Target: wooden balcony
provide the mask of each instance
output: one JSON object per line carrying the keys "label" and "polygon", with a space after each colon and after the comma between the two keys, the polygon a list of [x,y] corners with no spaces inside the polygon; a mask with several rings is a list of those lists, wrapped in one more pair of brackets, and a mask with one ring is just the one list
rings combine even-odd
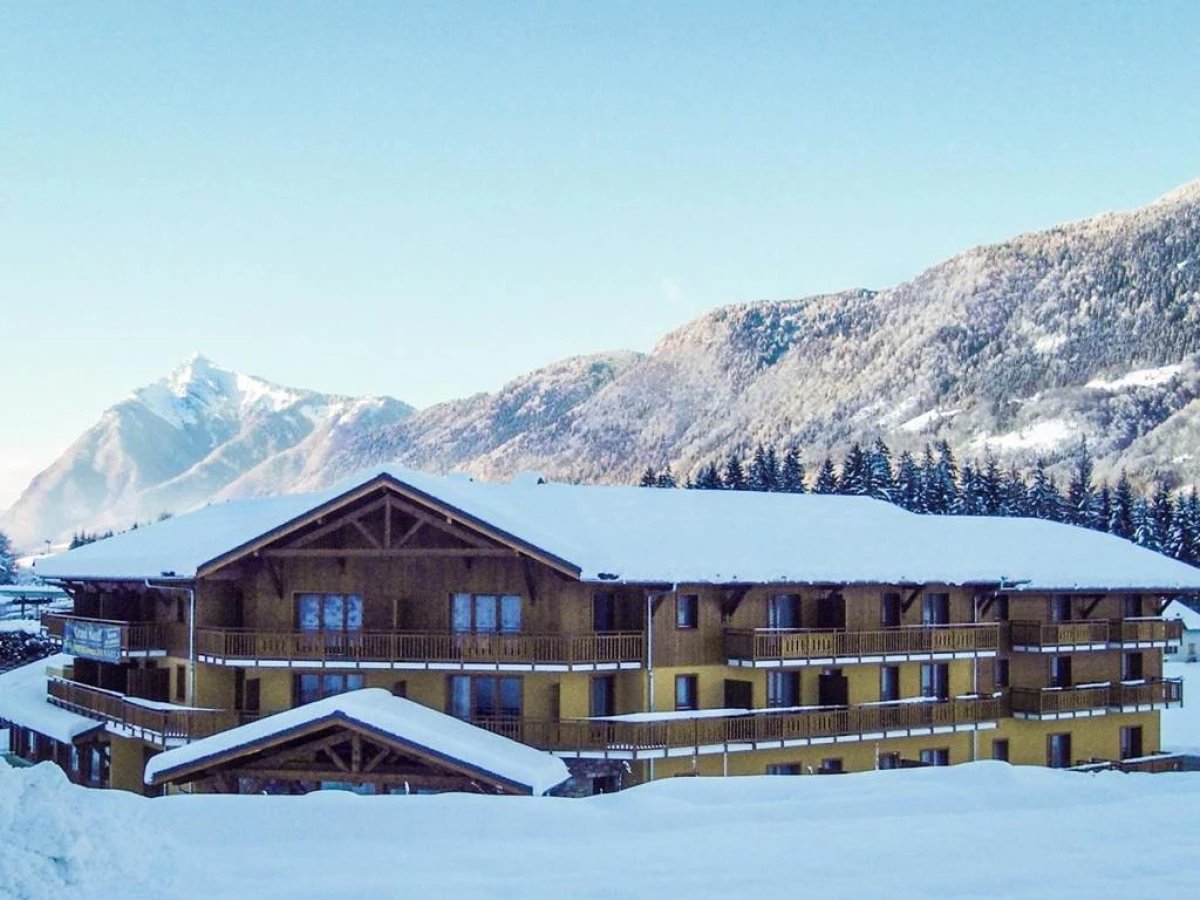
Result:
{"label": "wooden balcony", "polygon": [[313,632],[202,628],[197,631],[197,652],[199,661],[219,665],[412,670],[593,671],[642,668],[644,661],[644,641],[641,632],[562,634],[519,634],[428,632]]}
{"label": "wooden balcony", "polygon": [[725,653],[730,665],[746,667],[807,666],[816,665],[988,657],[995,656],[999,641],[999,626],[994,623],[903,627],[869,631],[794,629],[727,629],[724,636]]}
{"label": "wooden balcony", "polygon": [[1183,624],[1179,619],[1163,619],[1155,617],[1149,618],[1115,620],[1110,623],[1110,643],[1127,648],[1152,648],[1173,645],[1177,646],[1182,642]]}
{"label": "wooden balcony", "polygon": [[47,612],[42,614],[41,623],[49,635],[63,641],[70,626],[84,628],[97,633],[108,632],[113,638],[112,645],[101,652],[89,651],[86,646],[76,643],[70,651],[77,655],[112,662],[119,662],[133,659],[166,656],[178,625],[166,622],[135,623]]}
{"label": "wooden balcony", "polygon": [[1137,682],[1039,689],[1014,688],[1010,691],[1013,717],[1051,720],[1096,716],[1115,711],[1125,712],[1148,711],[1182,703],[1182,683],[1180,679],[1156,679]]}
{"label": "wooden balcony", "polygon": [[755,711],[743,715],[691,718],[668,718],[646,721],[612,720],[576,720],[548,721],[521,719],[479,719],[472,723],[528,744],[567,757],[637,759],[735,752],[830,743],[848,743],[992,728],[1002,714],[1002,699],[990,698],[902,703],[790,711]]}
{"label": "wooden balcony", "polygon": [[172,746],[205,737],[244,723],[255,716],[230,710],[190,709],[129,696],[79,683],[56,676],[51,678],[48,684],[49,703],[104,722],[110,731],[163,746]]}
{"label": "wooden balcony", "polygon": [[1177,620],[1168,620],[1155,617],[1123,620],[1096,619],[1051,623],[1032,621],[1012,621],[1011,626],[1012,650],[1019,652],[1073,652],[1127,648],[1164,648],[1170,644],[1178,644],[1182,638],[1182,623]]}

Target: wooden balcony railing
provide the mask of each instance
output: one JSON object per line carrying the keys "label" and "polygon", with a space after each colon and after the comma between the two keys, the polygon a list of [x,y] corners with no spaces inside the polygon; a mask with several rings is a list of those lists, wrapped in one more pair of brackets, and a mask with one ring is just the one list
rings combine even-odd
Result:
{"label": "wooden balcony railing", "polygon": [[874,631],[818,630],[802,629],[726,629],[724,638],[726,658],[753,661],[821,659],[842,657],[847,658],[925,654],[995,652],[999,642],[999,626],[995,624],[974,624],[900,627]]}
{"label": "wooden balcony railing", "polygon": [[656,721],[487,719],[472,719],[472,723],[538,748],[557,752],[599,755],[610,753],[653,755],[684,748],[710,748],[712,753],[732,746],[749,749],[756,746],[890,732],[895,733],[942,727],[957,727],[996,721],[1003,713],[1001,697],[979,699],[887,704],[854,707],[772,712],[762,711],[734,716],[665,719]]}
{"label": "wooden balcony railing", "polygon": [[1115,620],[1111,622],[1109,641],[1117,644],[1136,643],[1181,643],[1183,631],[1183,621],[1176,619],[1144,618],[1136,619]]}
{"label": "wooden balcony railing", "polygon": [[313,632],[202,628],[197,631],[197,654],[215,661],[234,660],[315,662],[434,663],[461,663],[524,666],[639,665],[643,662],[644,642],[641,632],[561,634],[442,633],[432,632]]}
{"label": "wooden balcony railing", "polygon": [[182,709],[164,704],[147,701],[56,677],[52,677],[48,684],[49,702],[66,709],[126,729],[133,736],[162,746],[194,740],[211,735],[243,723],[256,716],[229,710]]}
{"label": "wooden balcony railing", "polygon": [[1112,706],[1117,707],[1181,704],[1183,699],[1183,690],[1182,679],[1152,679],[1140,683],[1132,684],[1119,683],[1112,686]]}
{"label": "wooden balcony railing", "polygon": [[1016,714],[1051,716],[1132,706],[1153,705],[1166,705],[1182,702],[1182,681],[1178,679],[1154,679],[1131,684],[1110,684],[1063,688],[1049,688],[1039,689],[1013,688],[1011,692],[1012,711]]}
{"label": "wooden balcony railing", "polygon": [[131,654],[142,655],[158,652],[166,653],[178,627],[175,623],[158,622],[133,623],[122,621],[83,617],[65,614],[47,612],[42,614],[41,622],[51,636],[62,640],[68,623],[73,622],[89,625],[114,627],[119,629],[120,637],[120,651],[122,658]]}
{"label": "wooden balcony railing", "polygon": [[1033,621],[1015,620],[1011,622],[1011,642],[1014,647],[1041,647],[1095,645],[1107,646],[1109,640],[1110,624],[1108,620],[1101,619],[1048,623]]}

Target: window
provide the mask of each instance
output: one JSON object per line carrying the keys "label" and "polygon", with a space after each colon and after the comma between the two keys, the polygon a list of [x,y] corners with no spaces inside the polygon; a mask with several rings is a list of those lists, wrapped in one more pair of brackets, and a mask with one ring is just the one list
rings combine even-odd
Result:
{"label": "window", "polygon": [[1070,621],[1072,616],[1072,610],[1071,599],[1069,595],[1062,594],[1052,595],[1050,602],[1050,619],[1054,622],[1063,622]]}
{"label": "window", "polygon": [[777,708],[782,707],[794,707],[800,705],[800,676],[798,672],[775,671],[769,671],[767,678],[767,703],[769,707]]}
{"label": "window", "polygon": [[880,702],[896,701],[900,699],[899,677],[900,671],[899,666],[881,666],[880,671]]}
{"label": "window", "polygon": [[1071,764],[1071,733],[1048,734],[1047,743],[1047,765],[1052,768],[1068,768]]}
{"label": "window", "polygon": [[499,717],[510,718],[520,718],[522,710],[522,683],[520,677],[478,676],[455,675],[449,678],[449,713],[461,719],[482,719]]}
{"label": "window", "polygon": [[589,714],[594,717],[615,715],[615,677],[611,675],[601,675],[592,677],[590,688],[590,707]]}
{"label": "window", "polygon": [[316,673],[300,673],[295,676],[295,692],[299,704],[306,704],[324,698],[359,689],[364,686],[364,676],[360,673],[342,673],[338,674]]}
{"label": "window", "polygon": [[882,595],[881,602],[881,625],[885,628],[900,627],[902,620],[902,614],[901,597],[899,593],[887,592]]}
{"label": "window", "polygon": [[361,595],[347,594],[306,593],[297,595],[296,600],[298,630],[309,632],[334,631],[340,632],[359,631],[363,629],[363,603]]}
{"label": "window", "polygon": [[930,748],[928,749],[921,749],[919,758],[922,764],[928,766],[949,766],[949,748]]}
{"label": "window", "polygon": [[593,595],[593,630],[598,633],[615,631],[616,613],[616,599],[613,593],[598,593]]}
{"label": "window", "polygon": [[921,696],[936,698],[940,700],[945,700],[949,698],[949,669],[948,664],[942,663],[930,664],[922,664],[921,671]]}
{"label": "window", "polygon": [[503,595],[456,593],[451,596],[451,625],[454,633],[515,634],[521,631],[521,597],[516,595]]}
{"label": "window", "polygon": [[696,675],[677,675],[675,679],[675,709],[681,711],[698,709],[698,679]]}
{"label": "window", "polygon": [[768,764],[766,767],[766,774],[773,776],[788,776],[801,775],[803,770],[801,763],[783,763],[781,764]]}
{"label": "window", "polygon": [[1005,688],[1009,687],[1010,683],[1009,679],[1010,663],[1008,659],[998,658],[994,660],[994,688]]}
{"label": "window", "polygon": [[1006,739],[998,739],[992,741],[992,760],[1005,761],[1009,761],[1009,741]]}
{"label": "window", "polygon": [[821,761],[819,770],[819,774],[839,774],[844,772],[843,761],[841,758],[826,758]]}
{"label": "window", "polygon": [[901,766],[901,756],[897,751],[879,754],[876,767],[880,770],[886,770],[899,769]]}
{"label": "window", "polygon": [[1122,654],[1121,679],[1125,681],[1143,680],[1144,676],[1144,667],[1143,654],[1140,652],[1130,652]]}
{"label": "window", "polygon": [[932,625],[943,625],[949,623],[949,593],[934,593],[924,595],[922,605],[922,624],[927,626]]}
{"label": "window", "polygon": [[996,621],[1008,621],[1010,616],[1009,603],[1009,596],[1002,594],[996,596],[993,607],[994,617]]}
{"label": "window", "polygon": [[187,694],[187,668],[183,665],[177,665],[175,668],[175,702],[180,703],[186,702]]}
{"label": "window", "polygon": [[1123,605],[1123,612],[1124,618],[1137,618],[1143,616],[1143,610],[1142,595],[1138,594],[1130,594],[1124,596]]}
{"label": "window", "polygon": [[775,629],[796,629],[801,627],[801,597],[796,594],[779,594],[768,597],[768,627]]}
{"label": "window", "polygon": [[698,620],[699,596],[694,594],[681,594],[676,596],[676,626],[680,629],[694,629],[698,627]]}
{"label": "window", "polygon": [[1122,760],[1138,758],[1143,755],[1143,731],[1141,726],[1121,727],[1120,736],[1120,756]]}
{"label": "window", "polygon": [[1050,658],[1050,686],[1060,688],[1064,688],[1072,686],[1072,673],[1071,656],[1055,656]]}

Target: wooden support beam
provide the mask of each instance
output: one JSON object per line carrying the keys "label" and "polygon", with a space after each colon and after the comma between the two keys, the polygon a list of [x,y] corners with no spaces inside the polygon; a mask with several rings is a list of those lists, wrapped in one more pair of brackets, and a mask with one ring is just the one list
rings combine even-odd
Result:
{"label": "wooden support beam", "polygon": [[390,549],[392,545],[392,504],[384,503],[384,539],[383,546]]}
{"label": "wooden support beam", "polygon": [[270,559],[266,559],[265,562],[267,571],[273,587],[279,600],[284,600],[284,590],[282,578],[277,566]]}
{"label": "wooden support beam", "polygon": [[350,769],[352,773],[361,773],[363,766],[363,757],[362,736],[356,732],[351,736],[351,756]]}
{"label": "wooden support beam", "polygon": [[906,613],[909,609],[917,597],[921,594],[925,587],[925,585],[920,585],[913,589],[913,590],[902,604],[902,612]]}
{"label": "wooden support beam", "polygon": [[466,548],[398,548],[387,549],[363,548],[339,549],[284,549],[264,551],[262,555],[269,559],[306,558],[419,558],[457,557],[461,558],[480,557],[516,558],[520,555],[517,551],[505,548],[486,547],[470,547]]}
{"label": "wooden support beam", "polygon": [[1085,607],[1082,612],[1082,618],[1085,619],[1089,618],[1092,613],[1104,598],[1103,595],[1098,595],[1092,600],[1090,604]]}
{"label": "wooden support beam", "polygon": [[392,751],[386,747],[380,747],[378,751],[367,763],[362,770],[362,774],[366,775],[372,773],[382,762],[386,761],[388,757],[392,756]]}
{"label": "wooden support beam", "polygon": [[494,543],[483,538],[475,532],[460,526],[448,517],[438,517],[430,514],[397,498],[389,496],[388,502],[401,512],[424,522],[430,526],[449,534],[473,546],[482,547],[494,547]]}
{"label": "wooden support beam", "polygon": [[294,541],[291,545],[297,548],[307,546],[316,541],[377,510],[384,508],[387,503],[387,498],[381,498],[355,511],[348,516],[337,518],[306,534]]}
{"label": "wooden support beam", "polygon": [[537,601],[537,592],[532,561],[527,557],[522,557],[522,567],[525,585],[531,605],[536,605]]}
{"label": "wooden support beam", "polygon": [[723,593],[721,604],[721,615],[723,621],[728,622],[737,611],[750,589],[750,585],[744,585],[729,589]]}
{"label": "wooden support beam", "polygon": [[368,528],[364,525],[360,519],[354,519],[351,523],[366,540],[371,547],[379,550],[382,546],[381,541],[372,534]]}
{"label": "wooden support beam", "polygon": [[324,754],[340,771],[349,774],[350,772],[350,767],[332,747],[325,747],[319,752]]}
{"label": "wooden support beam", "polygon": [[404,546],[427,524],[423,521],[418,519],[411,527],[407,529],[396,544],[397,548]]}

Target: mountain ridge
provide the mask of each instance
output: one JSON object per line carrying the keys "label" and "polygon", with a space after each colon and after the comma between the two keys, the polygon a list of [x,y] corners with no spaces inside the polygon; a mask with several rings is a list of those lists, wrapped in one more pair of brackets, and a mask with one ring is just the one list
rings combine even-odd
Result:
{"label": "mountain ridge", "polygon": [[[1195,179],[1137,210],[1104,214],[968,249],[887,290],[855,289],[788,300],[741,303],[714,309],[664,334],[648,354],[620,351],[558,361],[515,379],[497,390],[397,415],[396,410],[298,434],[297,403],[257,386],[237,388],[237,373],[219,394],[239,396],[239,423],[244,399],[267,406],[262,415],[277,417],[267,447],[234,443],[206,465],[215,470],[207,477],[117,480],[107,512],[139,508],[125,496],[171,504],[321,487],[366,466],[387,462],[437,470],[460,469],[493,479],[531,468],[560,479],[629,481],[648,464],[685,475],[718,455],[766,442],[799,444],[810,465],[854,442],[883,437],[898,450],[944,438],[967,457],[991,450],[1018,462],[1038,456],[1061,460],[1085,436],[1096,453],[1100,475],[1128,468],[1134,477],[1176,486],[1200,481],[1200,463],[1192,449],[1200,438],[1200,184]],[[86,448],[106,473],[120,475],[119,442]],[[39,523],[15,505],[4,521],[17,536]],[[85,494],[89,477],[86,464],[69,487]],[[225,414],[204,418],[221,435],[232,418]],[[145,459],[146,472],[172,469],[177,462]],[[157,430],[136,415],[127,427]],[[193,425],[184,442],[200,440],[203,430]]]}

